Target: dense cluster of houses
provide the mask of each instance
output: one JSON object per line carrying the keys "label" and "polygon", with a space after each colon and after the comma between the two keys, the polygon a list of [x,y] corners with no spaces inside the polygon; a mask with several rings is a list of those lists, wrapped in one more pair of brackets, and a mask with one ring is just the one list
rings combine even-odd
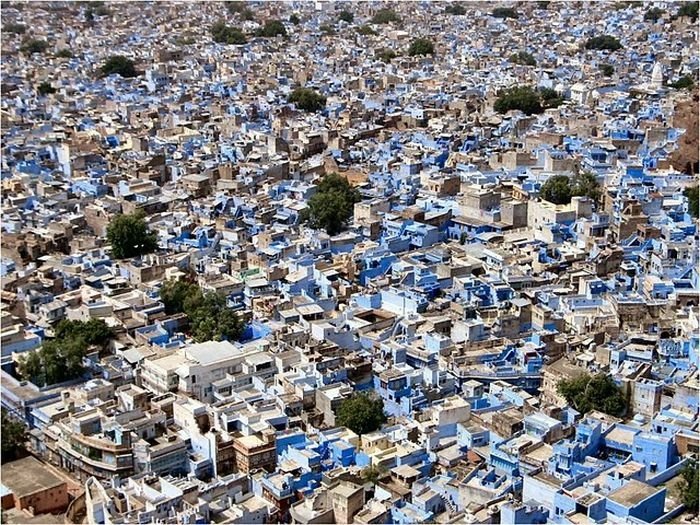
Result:
{"label": "dense cluster of houses", "polygon": [[[657,21],[646,19],[647,3],[585,5],[579,2],[522,2],[514,18],[493,17],[491,3],[465,4],[467,15],[447,14],[444,3],[249,2],[254,21],[218,2],[106,4],[107,14],[87,16],[88,3],[47,2],[3,5],[3,21],[28,25],[25,35],[2,35],[2,340],[2,409],[28,426],[31,457],[15,470],[49,478],[35,486],[20,474],[2,479],[2,507],[16,521],[55,512],[91,523],[647,523],[668,521],[685,512],[674,485],[699,452],[698,220],[688,189],[698,188],[697,90],[672,87],[682,77],[698,77],[698,26],[672,2],[653,2],[663,12]],[[18,374],[18,362],[53,338],[59,322],[101,319],[117,334],[106,352],[90,351],[84,358],[85,375],[60,384],[35,384]],[[167,314],[160,293],[164,282],[183,279],[222,295],[247,324],[240,340],[193,342],[185,313]],[[345,176],[361,195],[343,232],[333,236],[303,221],[320,180],[330,172]],[[613,377],[629,408],[618,417],[598,411],[578,412],[557,389],[562,380],[600,372]],[[158,250],[136,258],[116,259],[105,234],[116,215],[140,213],[157,237]],[[341,404],[361,391],[381,397],[388,423],[361,436],[336,421]],[[552,89],[563,102],[537,115],[493,110],[502,89],[515,85]],[[551,176],[592,173],[600,194],[575,196],[563,205],[544,200],[539,192]],[[272,18],[283,21],[288,37],[250,37],[246,45],[215,44],[207,30],[218,19],[249,32]],[[131,79],[95,74],[109,55],[127,55],[144,74]],[[286,100],[299,85],[315,89],[326,97],[325,110],[308,114]],[[616,52],[584,49],[586,39],[603,33],[616,36],[624,47]],[[433,39],[434,56],[409,56],[405,51],[415,36]],[[26,35],[49,41],[47,52],[28,54],[19,50]],[[388,5],[402,18],[402,23],[372,24],[375,12]],[[531,54],[537,65],[519,65],[508,60],[518,50]],[[398,56],[386,63],[376,58],[377,49],[393,49]],[[65,473],[82,488],[66,496],[70,486],[56,472]],[[353,12],[354,22],[338,21],[341,8]],[[54,93],[38,94],[39,83],[48,81]],[[43,474],[35,458],[53,466]]]}

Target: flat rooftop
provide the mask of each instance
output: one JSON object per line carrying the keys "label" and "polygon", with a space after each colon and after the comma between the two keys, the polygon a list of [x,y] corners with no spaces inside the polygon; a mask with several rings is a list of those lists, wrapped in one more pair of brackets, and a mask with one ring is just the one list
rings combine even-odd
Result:
{"label": "flat rooftop", "polygon": [[66,481],[53,474],[53,472],[46,468],[45,464],[34,457],[30,456],[3,465],[0,474],[3,485],[19,498],[47,490],[66,484]]}

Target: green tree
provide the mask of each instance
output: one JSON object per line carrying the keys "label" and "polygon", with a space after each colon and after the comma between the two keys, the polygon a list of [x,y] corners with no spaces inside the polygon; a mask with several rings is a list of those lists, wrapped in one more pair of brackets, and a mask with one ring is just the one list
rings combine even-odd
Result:
{"label": "green tree", "polygon": [[49,45],[47,41],[38,39],[29,39],[24,42],[20,48],[20,51],[29,54],[43,53],[48,49]]}
{"label": "green tree", "polygon": [[615,67],[610,64],[600,64],[599,69],[603,75],[603,76],[607,77],[611,77],[614,73],[615,69],[613,68]]}
{"label": "green tree", "polygon": [[387,472],[387,469],[381,466],[373,465],[369,465],[361,471],[361,476],[364,481],[368,483],[376,484],[378,480],[384,476]]}
{"label": "green tree", "polygon": [[37,92],[42,96],[55,93],[56,89],[52,87],[50,83],[46,81],[41,82],[37,87]]}
{"label": "green tree", "polygon": [[316,193],[308,200],[308,220],[311,226],[318,229],[323,228],[330,235],[336,235],[343,230],[347,221],[352,217],[355,203],[361,200],[359,192],[349,184],[346,178],[334,173],[325,176],[319,184]]}
{"label": "green tree", "polygon": [[245,34],[240,29],[228,26],[223,22],[219,21],[211,27],[211,33],[213,41],[220,44],[233,45],[241,45],[246,44],[247,40]]}
{"label": "green tree", "polygon": [[408,50],[408,56],[419,56],[432,55],[434,52],[434,46],[431,40],[424,38],[415,38],[411,43]]}
{"label": "green tree", "polygon": [[691,1],[689,2],[684,2],[677,13],[677,16],[681,17],[684,16],[690,17],[691,20],[694,24],[698,18],[698,14],[699,6],[697,1]]}
{"label": "green tree", "polygon": [[645,12],[644,18],[645,21],[650,21],[656,23],[661,17],[665,11],[662,9],[654,7]]}
{"label": "green tree", "polygon": [[555,175],[546,180],[540,190],[539,194],[542,199],[557,205],[568,204],[571,202],[572,192],[571,182],[569,177],[565,175]]}
{"label": "green tree", "polygon": [[342,10],[339,14],[338,18],[342,21],[349,23],[351,23],[354,21],[354,17],[353,13],[347,10]]}
{"label": "green tree", "polygon": [[515,53],[510,56],[509,61],[519,65],[534,66],[536,65],[536,61],[533,55],[525,51],[520,51]]}
{"label": "green tree", "polygon": [[23,379],[30,380],[39,386],[50,385],[67,381],[82,376],[85,370],[82,363],[87,347],[84,340],[78,338],[48,340],[44,342],[39,350],[23,353],[18,360],[18,372]]}
{"label": "green tree", "polygon": [[21,454],[24,449],[27,438],[27,434],[25,426],[20,422],[10,416],[5,409],[1,409],[1,439],[2,443],[1,454],[1,459],[3,463],[17,459]]}
{"label": "green tree", "polygon": [[284,25],[281,21],[277,20],[268,20],[260,30],[256,34],[260,37],[273,38],[271,37],[281,36],[286,37],[287,35],[286,29]]}
{"label": "green tree", "polygon": [[317,112],[325,108],[326,104],[326,97],[311,88],[300,87],[293,90],[288,98],[288,102],[295,104],[298,109],[309,112]]}
{"label": "green tree", "polygon": [[189,296],[186,302],[186,312],[190,321],[192,336],[198,342],[217,340],[239,340],[245,328],[243,320],[231,309],[227,305],[227,298],[221,294],[211,292],[205,294]]}
{"label": "green tree", "polygon": [[680,78],[676,81],[669,84],[669,87],[676,89],[689,89],[693,87],[695,83],[692,76],[687,75]]}
{"label": "green tree", "polygon": [[555,108],[562,104],[564,100],[559,94],[556,90],[549,88],[540,88],[538,91],[542,108],[545,109]]}
{"label": "green tree", "polygon": [[542,1],[537,1],[536,3],[539,9],[547,10],[549,6],[550,2],[551,1],[544,0],[540,0]]}
{"label": "green tree", "polygon": [[157,249],[157,239],[156,234],[150,232],[146,223],[142,215],[137,213],[128,215],[118,215],[109,224],[107,230],[107,240],[111,244],[113,256],[117,259],[130,258],[153,252]]}
{"label": "green tree", "polygon": [[295,13],[293,13],[289,18],[289,22],[293,24],[294,25],[299,25],[301,22],[301,20],[299,16]]}
{"label": "green tree", "polygon": [[342,401],[338,409],[336,417],[336,425],[348,428],[359,435],[370,433],[378,430],[387,419],[384,410],[384,405],[382,399],[377,396],[373,396],[366,393],[355,393],[350,397]]}
{"label": "green tree", "polygon": [[69,49],[65,48],[56,52],[55,57],[58,58],[69,58],[67,59],[73,58],[73,54]]}
{"label": "green tree", "polygon": [[375,50],[375,57],[384,62],[389,63],[392,59],[396,58],[397,54],[391,49],[386,48],[383,48]]}
{"label": "green tree", "polygon": [[600,184],[599,184],[595,175],[590,172],[584,172],[574,176],[571,185],[571,196],[584,196],[588,197],[598,204],[601,194]]}
{"label": "green tree", "polygon": [[246,21],[254,20],[255,18],[254,12],[248,7],[246,2],[242,1],[229,1],[231,2],[226,2],[227,8],[230,14],[234,15],[238,15],[242,20],[248,20]]}
{"label": "green tree", "polygon": [[516,10],[512,8],[500,7],[493,9],[491,16],[504,19],[509,18],[517,19],[519,16]]}
{"label": "green tree", "polygon": [[561,380],[557,386],[557,391],[574,409],[583,414],[587,413],[593,410],[601,411],[612,416],[622,416],[626,411],[626,402],[621,389],[615,383],[609,375],[599,374],[593,376],[584,373],[570,380]]}
{"label": "green tree", "polygon": [[375,24],[379,24],[400,23],[401,19],[396,12],[391,9],[385,8],[378,10],[375,14],[371,20],[371,22]]}
{"label": "green tree", "polygon": [[700,207],[700,201],[699,196],[700,192],[700,188],[697,184],[692,187],[687,188],[684,190],[684,194],[688,200],[688,211],[690,215],[697,219],[699,215]]}
{"label": "green tree", "polygon": [[694,515],[698,515],[700,488],[699,481],[700,473],[698,463],[696,459],[691,459],[683,468],[680,473],[681,479],[679,486],[682,501],[688,511],[692,512]]}
{"label": "green tree", "polygon": [[110,327],[101,319],[92,318],[87,321],[65,320],[60,321],[56,327],[55,332],[55,337],[59,340],[68,339],[81,340],[85,347],[94,346],[99,346],[102,350],[106,349],[110,342],[115,336],[114,330]]}
{"label": "green tree", "polygon": [[185,301],[200,289],[197,285],[183,280],[166,280],[162,285],[160,291],[160,298],[164,305],[167,314],[173,314],[185,312]]}
{"label": "green tree", "polygon": [[466,10],[464,6],[458,3],[449,2],[447,7],[445,9],[445,13],[455,16],[462,16],[466,15]]}
{"label": "green tree", "polygon": [[614,51],[618,50],[622,48],[622,46],[618,39],[610,35],[601,35],[589,38],[585,43],[585,48],[589,50],[605,50]]}
{"label": "green tree", "polygon": [[23,34],[27,31],[27,26],[23,24],[19,23],[8,23],[3,26],[3,32],[11,34]]}
{"label": "green tree", "polygon": [[100,69],[103,76],[108,76],[113,74],[117,74],[124,78],[131,78],[135,77],[139,74],[135,68],[135,64],[133,60],[121,55],[115,55],[107,59]]}
{"label": "green tree", "polygon": [[517,86],[506,90],[499,94],[498,98],[494,104],[494,110],[500,113],[505,113],[512,110],[519,110],[529,115],[542,113],[543,109],[540,99],[540,95],[535,90],[529,86]]}
{"label": "green tree", "polygon": [[18,373],[23,379],[28,380],[40,386],[46,385],[46,379],[41,358],[40,350],[26,352],[19,356],[18,361]]}
{"label": "green tree", "polygon": [[357,32],[361,35],[366,36],[371,36],[369,35],[376,36],[378,33],[373,28],[368,25],[362,25],[357,28]]}
{"label": "green tree", "polygon": [[321,24],[319,28],[321,32],[325,35],[332,35],[336,32],[334,27],[332,24],[324,23],[325,24]]}

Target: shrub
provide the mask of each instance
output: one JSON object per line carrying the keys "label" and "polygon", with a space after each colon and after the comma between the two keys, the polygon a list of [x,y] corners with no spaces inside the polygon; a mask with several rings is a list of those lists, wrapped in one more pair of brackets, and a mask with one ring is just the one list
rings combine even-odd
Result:
{"label": "shrub", "polygon": [[499,7],[494,9],[491,14],[493,17],[505,19],[506,18],[510,18],[517,19],[519,16],[516,10],[512,8]]}
{"label": "shrub", "polygon": [[357,32],[361,35],[366,36],[372,35],[376,35],[379,33],[372,28],[368,25],[364,25],[357,28]]}
{"label": "shrub", "polygon": [[277,20],[268,20],[262,28],[255,34],[261,37],[270,38],[278,36],[287,36],[286,29],[281,21]]}
{"label": "shrub", "polygon": [[375,51],[375,56],[380,60],[386,63],[388,63],[398,55],[392,50],[387,48],[382,48],[384,49],[379,49]]}
{"label": "shrub", "polygon": [[247,40],[245,35],[240,29],[228,26],[223,22],[217,22],[211,29],[211,34],[214,42],[229,45],[241,45],[246,44]]}
{"label": "shrub", "polygon": [[56,92],[55,88],[53,88],[49,82],[45,81],[43,82],[37,86],[37,92],[42,96],[55,93]]}
{"label": "shrub", "polygon": [[124,56],[118,55],[109,58],[101,67],[101,72],[103,76],[108,76],[113,74],[117,74],[125,78],[130,78],[138,76],[138,73],[135,68],[135,63],[130,59]]}
{"label": "shrub", "polygon": [[354,20],[354,14],[347,10],[342,10],[339,14],[339,20],[349,23],[352,23]]}
{"label": "shrub", "polygon": [[289,96],[288,101],[295,104],[298,109],[309,112],[316,112],[324,108],[326,104],[326,97],[314,90],[309,88],[305,88],[301,87],[294,90]]}
{"label": "shrub", "polygon": [[43,53],[49,46],[48,42],[44,40],[34,39],[29,39],[24,42],[20,49],[20,51],[28,54]]}
{"label": "shrub", "polygon": [[401,22],[401,18],[391,9],[385,8],[377,11],[371,20],[375,24],[382,24],[397,23]]}
{"label": "shrub", "polygon": [[525,51],[520,51],[515,53],[510,56],[509,61],[516,64],[530,66],[536,66],[536,61],[533,55]]}
{"label": "shrub", "polygon": [[415,38],[411,43],[408,50],[408,56],[419,56],[432,55],[434,52],[434,47],[432,41],[426,38]]}
{"label": "shrub", "polygon": [[618,50],[622,48],[622,46],[618,39],[610,35],[599,35],[588,39],[585,44],[585,48],[589,50],[607,50],[614,51]]}
{"label": "shrub", "polygon": [[455,3],[450,2],[445,9],[445,13],[455,16],[462,16],[466,15],[466,9],[461,4]]}

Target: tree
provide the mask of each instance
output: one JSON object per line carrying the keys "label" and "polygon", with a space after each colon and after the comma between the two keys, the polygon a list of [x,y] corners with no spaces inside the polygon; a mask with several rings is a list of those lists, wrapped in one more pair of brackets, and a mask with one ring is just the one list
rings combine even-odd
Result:
{"label": "tree", "polygon": [[644,21],[650,21],[656,23],[665,11],[662,9],[655,7],[647,10],[644,16]]}
{"label": "tree", "polygon": [[557,386],[558,393],[574,408],[583,415],[593,410],[601,411],[612,416],[622,416],[626,411],[626,402],[621,389],[615,383],[610,376],[604,374],[590,375],[585,373],[570,380],[561,380]]}
{"label": "tree", "polygon": [[674,82],[669,84],[669,87],[676,89],[689,89],[693,87],[695,83],[692,76],[687,75],[680,78]]}
{"label": "tree", "polygon": [[698,17],[699,6],[697,1],[692,1],[688,2],[684,2],[677,13],[678,18],[684,16],[689,17],[694,24],[697,21]]}
{"label": "tree", "polygon": [[355,203],[361,200],[359,192],[350,185],[346,178],[334,173],[325,176],[319,184],[316,193],[308,200],[308,220],[312,227],[325,229],[329,235],[336,235],[344,229],[345,224],[353,214]]}
{"label": "tree", "polygon": [[540,96],[535,90],[528,86],[516,86],[502,92],[494,104],[494,110],[500,113],[505,113],[512,110],[519,110],[528,115],[542,113],[543,109],[540,100]]}
{"label": "tree", "polygon": [[1,459],[3,463],[17,459],[21,454],[24,448],[27,437],[26,428],[22,423],[9,416],[6,410],[2,408],[1,413]]}
{"label": "tree", "polygon": [[548,10],[548,6],[549,8],[550,1],[546,0],[542,0],[536,2],[538,8],[544,10]]}
{"label": "tree", "polygon": [[694,515],[698,515],[700,487],[699,483],[700,473],[698,463],[696,459],[691,459],[683,468],[680,473],[681,479],[679,486],[682,501],[688,511],[692,512]]}
{"label": "tree", "polygon": [[375,57],[384,62],[389,63],[392,59],[396,58],[397,54],[391,49],[385,48],[375,50]]}
{"label": "tree", "polygon": [[43,40],[35,39],[27,39],[20,48],[20,52],[21,51],[28,54],[43,53],[47,49],[49,45],[47,41]]}
{"label": "tree", "polygon": [[326,97],[311,88],[300,87],[293,90],[288,99],[288,102],[295,104],[298,109],[309,112],[316,112],[325,108],[326,102]]}
{"label": "tree", "polygon": [[351,23],[354,21],[354,17],[353,13],[347,10],[342,10],[339,14],[338,18],[342,21],[349,23]]}
{"label": "tree", "polygon": [[124,78],[131,78],[135,77],[139,74],[135,68],[135,64],[133,60],[121,55],[116,55],[107,59],[100,69],[103,76],[108,76],[113,74],[117,74]]}
{"label": "tree", "polygon": [[588,39],[585,44],[585,48],[589,50],[604,50],[615,51],[620,49],[623,47],[617,38],[610,35],[599,35]]}
{"label": "tree", "polygon": [[37,87],[37,92],[42,96],[55,93],[56,89],[52,87],[50,83],[46,81],[41,82]]}
{"label": "tree", "polygon": [[361,471],[361,476],[364,481],[368,483],[376,484],[378,480],[384,476],[387,472],[387,469],[381,466],[375,465],[369,465]]}
{"label": "tree", "polygon": [[571,187],[572,188],[571,193],[572,196],[584,196],[588,197],[598,204],[601,194],[600,185],[597,180],[596,176],[590,172],[584,172],[574,176]]}
{"label": "tree", "polygon": [[419,56],[432,55],[434,52],[434,46],[431,40],[424,38],[416,38],[410,44],[408,52],[409,56]]}
{"label": "tree", "polygon": [[466,15],[466,10],[462,4],[456,3],[452,3],[451,1],[445,9],[445,13],[455,16],[462,16]]}
{"label": "tree", "polygon": [[240,29],[228,26],[223,22],[219,21],[211,27],[211,33],[213,41],[220,44],[233,45],[241,45],[246,44],[247,40],[245,35]]}
{"label": "tree", "polygon": [[325,35],[331,35],[335,34],[335,29],[333,25],[332,24],[324,23],[325,24],[321,24],[319,28],[321,32]]}
{"label": "tree", "polygon": [[3,32],[11,34],[23,34],[27,31],[27,26],[23,24],[19,23],[8,23],[3,26]]}
{"label": "tree", "polygon": [[289,22],[294,25],[299,25],[301,22],[301,20],[299,16],[295,13],[293,13],[289,18]]}
{"label": "tree", "polygon": [[607,77],[611,77],[614,73],[615,69],[613,68],[615,67],[610,64],[600,64],[599,69],[603,75],[603,76]]}
{"label": "tree", "polygon": [[166,314],[173,314],[185,312],[185,306],[187,299],[199,290],[198,285],[182,280],[166,280],[162,285],[160,291],[160,298],[164,305]]}
{"label": "tree", "polygon": [[542,199],[558,205],[571,203],[572,191],[569,177],[565,175],[553,175],[541,187],[539,194]]}
{"label": "tree", "polygon": [[368,25],[363,25],[359,27],[358,26],[357,31],[360,35],[367,36],[371,35],[376,36],[378,33],[373,28]]}
{"label": "tree", "polygon": [[400,23],[401,19],[396,12],[391,9],[385,8],[378,10],[375,14],[371,20],[371,22],[375,24],[379,24]]}
{"label": "tree", "polygon": [[160,292],[160,297],[168,314],[185,313],[189,319],[192,336],[198,342],[214,340],[239,340],[245,328],[245,323],[232,309],[228,308],[226,297],[222,294],[211,292],[204,294],[197,284],[184,281],[167,280],[162,286]]}
{"label": "tree", "polygon": [[253,11],[247,6],[246,2],[240,1],[233,1],[229,2],[226,2],[227,8],[230,14],[234,15],[238,15],[243,20],[249,21],[255,19],[255,15]]}
{"label": "tree", "polygon": [[382,399],[377,396],[372,396],[366,393],[357,393],[342,401],[338,409],[336,420],[337,425],[346,427],[359,435],[370,433],[379,429],[386,420],[386,416],[384,412],[384,405]]}
{"label": "tree", "polygon": [[517,19],[519,16],[516,10],[512,8],[499,7],[492,10],[491,16],[498,18],[503,18],[501,19],[510,18]]}
{"label": "tree", "polygon": [[92,318],[87,321],[63,320],[58,323],[55,332],[56,339],[68,339],[81,340],[86,348],[90,346],[99,346],[102,350],[106,349],[109,343],[115,336],[114,330],[110,327],[101,319]]}
{"label": "tree", "polygon": [[118,259],[129,258],[143,255],[157,250],[157,238],[155,234],[149,231],[148,226],[140,213],[127,215],[118,215],[109,224],[107,230],[107,240],[111,244],[113,256]]}
{"label": "tree", "polygon": [[85,371],[82,362],[87,349],[85,341],[79,338],[67,338],[50,340],[43,343],[39,350],[24,353],[20,357],[18,363],[18,370],[21,377],[26,380],[30,380],[39,386],[50,385],[67,381],[82,376]]}
{"label": "tree", "polygon": [[73,58],[73,54],[69,49],[65,48],[56,52],[55,57],[58,58],[69,58],[67,59]]}
{"label": "tree", "polygon": [[222,294],[211,292],[204,294],[197,287],[198,291],[188,297],[185,302],[185,310],[190,320],[191,332],[195,341],[200,342],[215,340],[238,340],[242,336],[245,326],[243,321],[232,309],[228,308],[226,297]]}
{"label": "tree", "polygon": [[281,36],[286,37],[287,35],[286,29],[281,21],[277,20],[268,20],[262,28],[255,34],[260,37],[273,38],[271,37]]}
{"label": "tree", "polygon": [[700,202],[699,198],[700,194],[700,187],[697,185],[689,188],[684,189],[684,194],[688,200],[688,211],[690,215],[697,219],[699,215],[700,207]]}
{"label": "tree", "polygon": [[515,53],[510,56],[509,61],[519,65],[534,66],[536,65],[536,61],[533,55],[525,51],[520,51]]}
{"label": "tree", "polygon": [[555,108],[562,104],[564,100],[559,94],[556,90],[549,88],[540,88],[538,91],[540,98],[542,108],[545,109]]}

